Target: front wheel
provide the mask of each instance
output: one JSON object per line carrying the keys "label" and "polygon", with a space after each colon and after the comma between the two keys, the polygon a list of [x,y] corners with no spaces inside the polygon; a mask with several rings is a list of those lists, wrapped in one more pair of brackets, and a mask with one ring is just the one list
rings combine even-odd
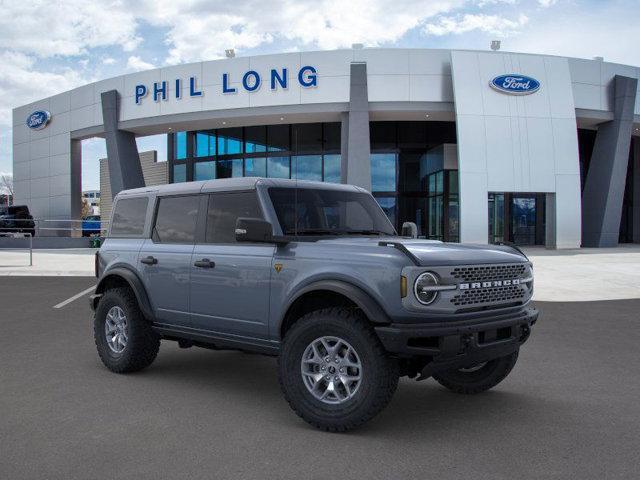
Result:
{"label": "front wheel", "polygon": [[285,336],[279,360],[279,379],[284,396],[294,411],[308,423],[322,430],[338,432],[353,429],[374,417],[388,404],[397,387],[399,377],[397,363],[387,355],[371,327],[363,316],[347,308],[328,308],[309,313],[296,322]]}
{"label": "front wheel", "polygon": [[433,375],[434,379],[443,386],[456,393],[467,394],[475,394],[483,392],[492,388],[505,379],[514,367],[518,357],[518,350],[514,353],[486,362],[466,368],[444,371]]}
{"label": "front wheel", "polygon": [[94,316],[94,337],[99,356],[106,367],[117,373],[127,373],[140,370],[150,365],[156,357],[159,350],[160,342],[159,336],[153,331],[149,323],[144,317],[138,306],[136,298],[132,291],[127,288],[114,288],[106,291],[100,300]]}

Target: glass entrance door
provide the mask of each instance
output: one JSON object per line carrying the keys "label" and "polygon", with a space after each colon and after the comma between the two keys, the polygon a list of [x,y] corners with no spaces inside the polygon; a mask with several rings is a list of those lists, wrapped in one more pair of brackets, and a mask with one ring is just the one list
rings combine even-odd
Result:
{"label": "glass entrance door", "polygon": [[514,195],[511,200],[510,236],[512,242],[518,245],[536,245],[536,196],[532,195],[522,196],[518,195]]}
{"label": "glass entrance door", "polygon": [[490,192],[488,196],[489,243],[499,244],[504,243],[512,243],[518,245],[544,245],[546,225],[545,212],[545,193],[524,193]]}

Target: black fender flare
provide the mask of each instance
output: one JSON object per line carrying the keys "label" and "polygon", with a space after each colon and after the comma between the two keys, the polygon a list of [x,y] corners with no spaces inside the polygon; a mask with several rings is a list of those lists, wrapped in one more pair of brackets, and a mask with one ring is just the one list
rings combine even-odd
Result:
{"label": "black fender flare", "polygon": [[104,292],[107,281],[112,278],[117,277],[125,280],[134,293],[139,306],[146,319],[154,322],[155,316],[145,288],[139,276],[129,268],[119,266],[110,269],[104,273],[97,286],[94,295],[91,300],[91,305],[95,312],[99,299]]}
{"label": "black fender flare", "polygon": [[297,291],[287,304],[283,311],[278,327],[280,329],[291,307],[299,298],[308,293],[322,290],[334,292],[342,295],[354,302],[364,313],[371,322],[378,324],[387,324],[392,323],[384,310],[374,298],[369,294],[360,288],[348,282],[339,280],[321,280],[312,283],[304,287]]}

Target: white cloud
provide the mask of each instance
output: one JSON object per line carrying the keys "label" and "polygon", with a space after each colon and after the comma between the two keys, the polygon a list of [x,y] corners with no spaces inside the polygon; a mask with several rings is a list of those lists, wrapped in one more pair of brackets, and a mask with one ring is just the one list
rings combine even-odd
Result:
{"label": "white cloud", "polygon": [[515,34],[521,30],[523,26],[527,24],[529,20],[527,16],[523,14],[512,20],[498,15],[476,14],[467,14],[460,16],[443,16],[438,18],[435,22],[424,25],[424,32],[431,35],[440,36],[452,34],[461,34],[473,31],[479,31],[493,35],[504,37]]}
{"label": "white cloud", "polygon": [[0,75],[0,124],[11,125],[10,117],[12,108],[74,88],[87,82],[89,80],[82,77],[80,73],[71,69],[62,69],[57,72],[40,71],[34,68],[35,59],[24,54],[10,51],[0,52],[0,64],[2,68]]}
{"label": "white cloud", "polygon": [[18,1],[3,2],[0,11],[0,45],[9,45],[12,50],[44,57],[77,55],[87,52],[89,48],[114,45],[118,45],[127,50],[133,50],[142,40],[136,33],[137,21],[135,16],[131,14],[129,2],[114,0],[95,1],[69,0],[62,2],[53,2],[46,0],[28,1]]}
{"label": "white cloud", "polygon": [[584,58],[592,58],[596,56],[603,56],[605,61],[640,66],[640,53],[635,42],[624,40],[638,37],[638,24],[640,20],[640,13],[631,9],[625,13],[625,21],[621,21],[617,15],[605,15],[597,11],[581,16],[578,21],[574,16],[574,12],[569,11],[564,14],[551,17],[547,16],[533,24],[528,25],[521,35],[514,36],[503,43],[503,50]]}
{"label": "white cloud", "polygon": [[130,56],[127,61],[127,69],[132,71],[136,71],[147,70],[155,68],[156,67],[152,64],[143,60],[140,56]]}
{"label": "white cloud", "polygon": [[112,65],[116,63],[116,59],[112,57],[106,57],[102,59],[102,63],[106,65]]}
{"label": "white cloud", "polygon": [[464,0],[372,0],[351,0],[346,2],[341,0],[282,0],[267,2],[260,0],[251,0],[240,2],[209,1],[195,4],[186,0],[158,0],[144,7],[148,14],[145,20],[155,25],[167,28],[168,64],[222,57],[226,48],[234,48],[240,51],[284,39],[299,48],[308,47],[323,49],[350,47],[352,43],[363,43],[370,46],[375,46],[396,41],[410,30],[436,15],[446,13],[465,4]]}
{"label": "white cloud", "polygon": [[0,64],[2,68],[0,72],[0,164],[5,168],[9,167],[12,148],[12,109],[18,106],[68,90],[91,81],[72,69],[62,69],[56,72],[40,71],[34,68],[35,58],[23,54],[10,51],[0,51]]}
{"label": "white cloud", "polygon": [[557,0],[538,0],[538,3],[541,7],[546,8],[547,8],[557,3]]}

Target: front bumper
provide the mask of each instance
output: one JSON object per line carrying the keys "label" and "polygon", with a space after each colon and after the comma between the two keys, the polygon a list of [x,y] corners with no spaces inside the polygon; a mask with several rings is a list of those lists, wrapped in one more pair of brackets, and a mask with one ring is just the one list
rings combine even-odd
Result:
{"label": "front bumper", "polygon": [[374,328],[386,351],[401,357],[426,357],[429,361],[423,375],[442,370],[468,367],[515,352],[529,337],[531,327],[537,320],[539,311],[531,306],[514,313],[488,319],[431,324],[392,324]]}

